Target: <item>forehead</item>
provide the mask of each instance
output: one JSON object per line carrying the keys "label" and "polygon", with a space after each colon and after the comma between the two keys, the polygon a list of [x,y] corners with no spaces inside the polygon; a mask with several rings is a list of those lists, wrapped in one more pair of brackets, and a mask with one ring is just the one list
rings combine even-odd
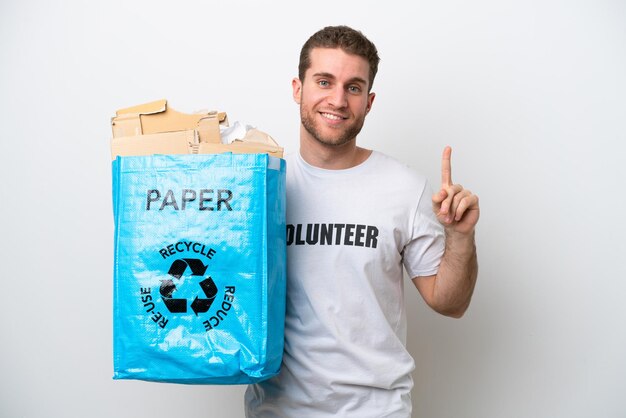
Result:
{"label": "forehead", "polygon": [[311,50],[310,55],[310,66],[306,72],[306,77],[313,76],[316,74],[329,74],[341,81],[345,81],[357,79],[369,80],[369,62],[364,58],[357,55],[347,53],[339,48],[322,48],[318,47]]}

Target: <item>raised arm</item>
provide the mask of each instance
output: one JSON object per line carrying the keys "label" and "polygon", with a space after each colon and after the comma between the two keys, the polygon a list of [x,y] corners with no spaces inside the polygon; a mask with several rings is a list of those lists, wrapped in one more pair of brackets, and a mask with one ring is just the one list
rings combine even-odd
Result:
{"label": "raised arm", "polygon": [[451,166],[451,148],[447,147],[443,150],[441,189],[432,196],[433,209],[440,223],[444,226],[445,234],[445,250],[437,275],[412,278],[413,282],[428,305],[436,311],[444,315],[459,318],[464,314],[470,303],[477,277],[478,269],[474,233],[479,217],[479,198],[458,184],[452,183]]}

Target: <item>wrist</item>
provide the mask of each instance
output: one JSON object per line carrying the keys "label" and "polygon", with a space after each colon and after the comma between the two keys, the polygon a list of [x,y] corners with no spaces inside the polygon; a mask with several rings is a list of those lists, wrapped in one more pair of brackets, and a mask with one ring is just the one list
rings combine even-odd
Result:
{"label": "wrist", "polygon": [[445,229],[445,241],[446,253],[452,256],[459,257],[462,259],[466,259],[473,256],[476,251],[474,230],[467,233],[455,231],[451,229]]}
{"label": "wrist", "polygon": [[446,240],[450,239],[455,241],[462,242],[473,242],[475,238],[475,229],[473,228],[468,231],[457,231],[454,227],[450,226],[444,226],[444,229]]}

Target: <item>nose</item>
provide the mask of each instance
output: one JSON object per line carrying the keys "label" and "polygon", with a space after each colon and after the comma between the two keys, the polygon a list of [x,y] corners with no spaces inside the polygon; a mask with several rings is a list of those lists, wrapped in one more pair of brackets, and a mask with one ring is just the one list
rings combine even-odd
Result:
{"label": "nose", "polygon": [[329,93],[327,100],[330,105],[336,108],[342,108],[347,106],[347,95],[345,89],[340,85],[336,85]]}

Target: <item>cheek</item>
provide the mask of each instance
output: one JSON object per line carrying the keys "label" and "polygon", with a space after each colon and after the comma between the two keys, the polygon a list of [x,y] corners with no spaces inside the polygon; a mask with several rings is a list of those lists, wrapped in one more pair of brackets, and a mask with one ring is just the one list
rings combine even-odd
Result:
{"label": "cheek", "polygon": [[318,93],[307,91],[308,92],[303,92],[300,97],[301,99],[301,103],[310,107],[320,101],[322,96]]}
{"label": "cheek", "polygon": [[355,100],[351,102],[351,106],[353,110],[354,108],[356,112],[366,114],[369,107],[369,105],[368,101],[361,98],[356,98]]}

